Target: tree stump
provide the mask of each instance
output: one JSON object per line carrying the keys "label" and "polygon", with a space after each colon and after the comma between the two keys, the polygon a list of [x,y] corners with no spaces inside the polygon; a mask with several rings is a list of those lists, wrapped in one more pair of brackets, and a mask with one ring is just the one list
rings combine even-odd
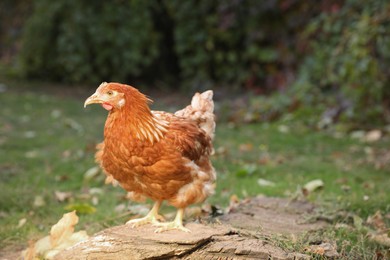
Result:
{"label": "tree stump", "polygon": [[230,213],[219,217],[221,224],[209,224],[189,223],[185,225],[193,232],[170,231],[158,234],[154,233],[155,227],[148,225],[136,228],[125,225],[113,227],[99,232],[85,241],[79,243],[59,253],[55,259],[70,259],[74,260],[95,259],[113,260],[120,259],[249,259],[311,259],[308,255],[288,252],[270,243],[266,236],[280,234],[287,235],[292,234],[296,235],[310,230],[322,228],[325,224],[321,222],[311,223],[304,223],[303,216],[315,208],[307,202],[290,202],[284,199],[258,197],[241,203],[232,209]]}

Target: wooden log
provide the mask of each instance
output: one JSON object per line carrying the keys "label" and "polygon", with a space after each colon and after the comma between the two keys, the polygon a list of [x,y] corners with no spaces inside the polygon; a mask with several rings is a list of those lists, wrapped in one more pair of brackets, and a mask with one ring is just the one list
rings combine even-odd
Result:
{"label": "wooden log", "polygon": [[301,216],[313,210],[311,203],[291,202],[283,199],[265,198],[260,197],[241,203],[228,214],[221,217],[221,224],[209,224],[189,223],[185,225],[193,232],[170,231],[162,233],[154,233],[155,227],[148,225],[137,228],[132,228],[127,225],[116,226],[99,232],[85,241],[79,243],[59,253],[54,259],[69,260],[81,260],[100,259],[104,260],[129,259],[262,259],[311,259],[308,255],[286,251],[270,243],[266,236],[281,233],[286,235],[291,234],[298,234],[306,231],[323,227],[325,223],[304,223]]}
{"label": "wooden log", "polygon": [[86,241],[79,243],[72,247],[65,250],[56,256],[55,259],[70,260],[101,259],[106,260],[129,259],[174,259],[178,258],[191,259],[304,259],[309,259],[308,256],[295,253],[288,253],[283,250],[268,243],[264,240],[241,235],[235,232],[229,227],[225,225],[218,225],[208,226],[200,224],[191,223],[186,226],[192,231],[190,234],[178,231],[170,231],[158,234],[154,233],[155,227],[149,226],[145,226],[134,229],[126,225],[118,226],[110,228],[98,233]]}

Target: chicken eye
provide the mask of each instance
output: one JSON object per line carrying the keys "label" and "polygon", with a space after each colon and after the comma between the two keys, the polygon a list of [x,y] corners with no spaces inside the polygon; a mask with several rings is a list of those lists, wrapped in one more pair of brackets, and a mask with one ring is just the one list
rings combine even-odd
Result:
{"label": "chicken eye", "polygon": [[111,91],[107,91],[107,95],[112,96],[113,95],[113,91],[109,90]]}

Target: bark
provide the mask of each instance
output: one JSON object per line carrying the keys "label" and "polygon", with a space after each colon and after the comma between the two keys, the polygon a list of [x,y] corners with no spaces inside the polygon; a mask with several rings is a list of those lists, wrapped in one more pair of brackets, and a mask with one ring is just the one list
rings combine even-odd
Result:
{"label": "bark", "polygon": [[125,225],[109,228],[96,234],[86,241],[77,244],[59,253],[55,259],[68,260],[101,259],[105,260],[128,259],[261,259],[310,259],[310,256],[298,253],[288,252],[272,244],[270,237],[279,234],[289,235],[294,234],[299,234],[306,231],[323,227],[325,223],[304,223],[302,216],[312,211],[313,207],[309,203],[291,202],[282,199],[266,198],[255,198],[249,201],[244,202],[232,208],[230,213],[220,217],[221,224],[209,224],[189,223],[185,225],[193,232],[170,231],[158,234],[154,233],[155,227],[148,225],[136,228]]}

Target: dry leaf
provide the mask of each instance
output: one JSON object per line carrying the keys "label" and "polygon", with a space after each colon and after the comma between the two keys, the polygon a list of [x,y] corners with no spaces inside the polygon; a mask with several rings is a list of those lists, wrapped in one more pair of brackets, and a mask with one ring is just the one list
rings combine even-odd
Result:
{"label": "dry leaf", "polygon": [[303,194],[306,196],[307,196],[311,193],[315,191],[324,187],[324,182],[322,180],[318,179],[314,180],[313,180],[305,184],[303,188],[302,189]]}
{"label": "dry leaf", "polygon": [[320,243],[322,244],[316,245],[311,245],[305,248],[305,252],[319,255],[331,258],[335,258],[339,257],[339,253],[337,251],[337,246],[334,242],[334,244],[325,242]]}
{"label": "dry leaf", "polygon": [[364,141],[369,142],[375,142],[381,139],[382,135],[382,132],[379,130],[372,130],[368,132],[367,132],[364,138]]}
{"label": "dry leaf", "polygon": [[46,204],[43,197],[44,196],[38,195],[36,196],[35,196],[33,204],[34,207],[41,207],[45,205]]}
{"label": "dry leaf", "polygon": [[22,257],[25,259],[39,259],[43,257],[45,259],[53,259],[56,254],[62,250],[71,246],[78,242],[88,239],[88,234],[84,231],[80,231],[74,234],[74,227],[78,222],[78,218],[75,211],[68,213],[64,214],[62,218],[52,227],[49,235],[39,240],[35,243],[30,243],[29,248],[22,252]]}
{"label": "dry leaf", "polygon": [[105,180],[105,184],[110,184],[110,183],[115,187],[116,187],[120,184],[119,183],[118,181],[114,179],[112,175],[107,175],[106,179]]}
{"label": "dry leaf", "polygon": [[289,132],[290,130],[290,128],[288,126],[284,125],[280,125],[278,126],[278,130],[280,133],[284,133],[284,134]]}
{"label": "dry leaf", "polygon": [[94,178],[99,174],[100,170],[101,169],[97,166],[95,166],[91,168],[86,171],[84,175],[84,180],[88,181],[89,180],[93,179]]}
{"label": "dry leaf", "polygon": [[249,143],[245,143],[247,144],[242,144],[239,146],[239,150],[242,152],[248,152],[253,150],[253,144]]}
{"label": "dry leaf", "polygon": [[369,237],[372,240],[381,245],[383,245],[387,247],[390,247],[390,239],[388,235],[389,234],[384,233],[382,234],[370,234]]}
{"label": "dry leaf", "polygon": [[236,209],[240,202],[240,201],[237,195],[235,194],[234,194],[230,196],[229,205],[225,210],[227,213],[231,212]]}
{"label": "dry leaf", "polygon": [[89,189],[89,194],[95,195],[98,194],[103,194],[103,189],[99,188],[95,188],[97,187]]}
{"label": "dry leaf", "polygon": [[95,206],[99,204],[99,198],[95,196],[93,196],[91,200],[93,206],[94,205]]}
{"label": "dry leaf", "polygon": [[56,197],[57,201],[62,202],[67,200],[72,197],[72,193],[71,192],[67,192],[55,191],[55,199]]}
{"label": "dry leaf", "polygon": [[218,155],[226,155],[228,152],[227,148],[223,146],[218,147],[215,151],[215,154]]}
{"label": "dry leaf", "polygon": [[271,187],[275,186],[275,183],[271,181],[266,180],[261,178],[260,177],[257,181],[257,182],[259,186],[263,186],[267,187],[265,186]]}
{"label": "dry leaf", "polygon": [[17,228],[21,228],[23,225],[24,227],[24,225],[27,221],[27,219],[25,218],[21,218],[23,219],[20,219],[18,223]]}
{"label": "dry leaf", "polygon": [[367,219],[367,224],[368,224],[374,227],[378,231],[383,231],[387,230],[386,224],[385,223],[383,219],[383,217],[380,211],[378,210],[373,216],[369,216]]}

